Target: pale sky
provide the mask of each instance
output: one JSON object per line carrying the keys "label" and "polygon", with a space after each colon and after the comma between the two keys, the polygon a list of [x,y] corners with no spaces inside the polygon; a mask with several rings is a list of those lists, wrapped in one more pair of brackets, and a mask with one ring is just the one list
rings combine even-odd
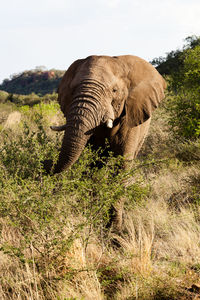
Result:
{"label": "pale sky", "polygon": [[182,47],[186,37],[192,35],[200,36],[200,0],[194,0],[74,0],[0,0],[0,37],[1,41],[0,52],[0,82],[11,75],[26,70],[33,69],[37,66],[45,66],[49,69],[53,68],[65,70],[75,60],[79,58],[83,58],[93,54],[104,55],[118,55],[131,54],[139,56],[149,61],[156,57],[163,56],[168,52]]}

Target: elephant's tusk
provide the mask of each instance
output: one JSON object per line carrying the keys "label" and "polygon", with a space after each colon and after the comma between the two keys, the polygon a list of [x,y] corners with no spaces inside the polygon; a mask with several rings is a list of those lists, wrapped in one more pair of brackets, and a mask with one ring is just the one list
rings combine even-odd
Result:
{"label": "elephant's tusk", "polygon": [[55,131],[64,131],[66,128],[66,124],[59,126],[50,126],[51,129]]}
{"label": "elephant's tusk", "polygon": [[112,119],[108,119],[106,123],[106,126],[109,128],[113,128],[113,120]]}

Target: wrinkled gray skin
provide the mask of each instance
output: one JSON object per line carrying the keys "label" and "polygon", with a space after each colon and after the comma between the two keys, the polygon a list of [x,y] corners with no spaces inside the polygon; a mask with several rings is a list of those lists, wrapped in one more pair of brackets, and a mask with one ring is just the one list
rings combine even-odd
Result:
{"label": "wrinkled gray skin", "polygon": [[[66,72],[59,86],[58,93],[58,100],[62,111],[67,121],[66,125],[59,127],[51,127],[55,130],[64,130],[64,137],[58,161],[52,171],[54,173],[58,173],[71,167],[79,157],[87,143],[89,142],[96,148],[104,145],[106,137],[109,140],[110,146],[115,155],[123,155],[127,160],[131,160],[136,157],[142,145],[149,128],[152,113],[159,103],[164,97],[164,91],[166,84],[163,78],[151,64],[136,56],[127,55],[125,56],[112,57],[106,56],[92,56],[75,61]],[[50,171],[52,164],[50,161],[45,161],[45,170]],[[123,204],[118,204],[119,216],[121,214]]]}

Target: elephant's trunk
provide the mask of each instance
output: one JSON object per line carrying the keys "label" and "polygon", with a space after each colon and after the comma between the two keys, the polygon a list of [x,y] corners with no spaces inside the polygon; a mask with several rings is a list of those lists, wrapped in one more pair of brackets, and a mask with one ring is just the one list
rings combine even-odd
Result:
{"label": "elephant's trunk", "polygon": [[65,169],[70,168],[76,161],[79,157],[83,150],[86,144],[93,132],[93,129],[100,124],[102,118],[101,114],[98,113],[102,111],[99,102],[96,102],[92,99],[87,98],[83,98],[77,97],[79,98],[74,99],[71,106],[69,113],[67,116],[67,122],[63,140],[61,151],[59,155],[59,159],[54,168],[54,173],[58,173]]}

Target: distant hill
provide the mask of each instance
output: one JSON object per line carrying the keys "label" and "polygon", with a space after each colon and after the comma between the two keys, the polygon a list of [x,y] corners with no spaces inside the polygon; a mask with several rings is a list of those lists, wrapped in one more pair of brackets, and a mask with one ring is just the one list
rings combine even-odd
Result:
{"label": "distant hill", "polygon": [[0,90],[7,91],[5,92],[16,94],[27,95],[33,93],[37,94],[42,96],[46,94],[50,94],[57,91],[58,86],[61,79],[65,71],[57,70],[54,69],[50,70],[34,69],[36,70],[25,71],[19,74],[12,75],[10,79],[5,79],[1,85],[0,86]]}

